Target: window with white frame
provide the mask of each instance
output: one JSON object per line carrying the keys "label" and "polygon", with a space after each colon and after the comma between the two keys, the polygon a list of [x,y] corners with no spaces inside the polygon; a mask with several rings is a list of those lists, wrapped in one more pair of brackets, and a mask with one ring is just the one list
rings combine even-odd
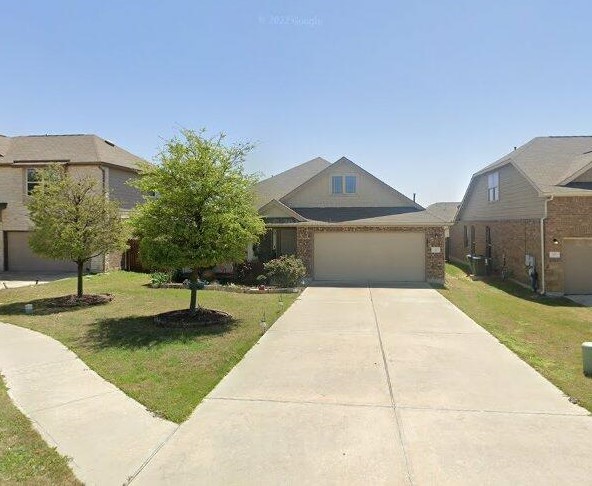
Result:
{"label": "window with white frame", "polygon": [[343,194],[343,177],[341,176],[333,176],[332,179],[332,194]]}
{"label": "window with white frame", "polygon": [[494,202],[499,201],[499,172],[494,172],[488,175],[488,202]]}
{"label": "window with white frame", "polygon": [[357,181],[356,176],[352,175],[348,175],[350,176],[345,176],[345,193],[348,194],[355,194],[357,191]]}
{"label": "window with white frame", "polygon": [[354,175],[348,175],[344,176],[338,175],[340,176],[332,176],[332,194],[357,194],[357,177]]}
{"label": "window with white frame", "polygon": [[33,190],[40,182],[39,172],[33,168],[26,168],[26,187],[27,195],[31,195]]}

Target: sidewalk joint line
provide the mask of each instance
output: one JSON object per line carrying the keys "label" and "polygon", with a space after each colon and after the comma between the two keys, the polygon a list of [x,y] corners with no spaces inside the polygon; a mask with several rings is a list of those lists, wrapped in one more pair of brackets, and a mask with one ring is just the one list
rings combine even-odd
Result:
{"label": "sidewalk joint line", "polygon": [[432,411],[435,412],[454,412],[473,413],[519,415],[537,415],[552,416],[575,417],[588,417],[592,414],[583,414],[563,412],[530,411],[518,411],[502,410],[480,409],[449,408],[443,407],[428,407],[404,405],[397,405],[396,408],[400,410]]}
{"label": "sidewalk joint line", "polygon": [[91,399],[110,394],[115,393],[121,390],[111,390],[108,391],[85,397],[75,399],[62,403],[50,406],[40,408],[31,410],[31,413],[35,413],[59,408],[70,404],[80,402],[86,400]]}
{"label": "sidewalk joint line", "polygon": [[132,483],[142,471],[175,434],[180,428],[181,424],[177,424],[171,433],[158,445],[154,449],[134,473],[127,478],[123,485],[126,486]]}
{"label": "sidewalk joint line", "polygon": [[374,318],[380,349],[385,370],[386,378],[396,425],[398,430],[399,442],[403,455],[408,482],[413,486],[414,482],[411,472],[409,460],[404,442],[404,434],[401,419],[399,416],[392,386],[388,364],[385,353],[377,314],[373,299],[372,290],[369,282],[368,285],[368,290],[373,312]]}
{"label": "sidewalk joint line", "polygon": [[392,405],[370,404],[345,403],[343,402],[322,402],[306,400],[288,400],[270,399],[223,397],[207,397],[203,400],[219,400],[228,401],[249,402],[275,403],[284,404],[298,404],[311,405],[334,406],[354,407],[375,408],[392,408]]}

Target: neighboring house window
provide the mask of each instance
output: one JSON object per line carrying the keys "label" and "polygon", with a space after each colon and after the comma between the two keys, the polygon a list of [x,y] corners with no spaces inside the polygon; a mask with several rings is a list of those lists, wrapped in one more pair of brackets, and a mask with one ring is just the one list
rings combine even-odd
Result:
{"label": "neighboring house window", "polygon": [[486,250],[486,255],[484,255],[488,258],[492,258],[492,247],[491,234],[491,230],[489,226],[486,226],[485,230]]}
{"label": "neighboring house window", "polygon": [[468,235],[468,229],[466,225],[464,227],[464,247],[467,248],[468,248],[469,244]]}
{"label": "neighboring house window", "polygon": [[39,180],[39,174],[37,170],[32,168],[28,168],[27,170],[26,168],[26,185],[27,195],[30,195],[35,187],[40,183]]}
{"label": "neighboring house window", "polygon": [[499,201],[499,172],[495,172],[488,175],[488,201],[491,202]]}
{"label": "neighboring house window", "polygon": [[355,194],[357,191],[357,183],[356,176],[345,176],[345,190],[346,194]]}
{"label": "neighboring house window", "polygon": [[332,179],[332,194],[342,194],[343,192],[343,177],[341,176],[333,176]]}

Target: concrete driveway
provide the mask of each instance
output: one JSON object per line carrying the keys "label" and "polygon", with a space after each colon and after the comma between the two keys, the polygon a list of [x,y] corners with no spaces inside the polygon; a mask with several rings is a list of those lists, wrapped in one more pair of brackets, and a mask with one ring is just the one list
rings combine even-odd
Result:
{"label": "concrete driveway", "polygon": [[585,410],[570,403],[567,397],[431,288],[347,288],[310,287],[222,382],[212,392],[132,482],[139,484],[349,484],[589,484],[592,473],[592,419]]}
{"label": "concrete driveway", "polygon": [[579,304],[588,307],[592,307],[592,295],[590,294],[584,295],[566,295],[566,297]]}
{"label": "concrete driveway", "polygon": [[63,272],[60,273],[50,272],[0,272],[0,290],[10,288],[16,288],[48,283],[53,281],[75,276],[75,273]]}

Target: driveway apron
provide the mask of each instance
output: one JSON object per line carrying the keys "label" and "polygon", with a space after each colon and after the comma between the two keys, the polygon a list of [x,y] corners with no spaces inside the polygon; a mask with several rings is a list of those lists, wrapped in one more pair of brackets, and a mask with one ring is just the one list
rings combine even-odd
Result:
{"label": "driveway apron", "polygon": [[222,381],[134,479],[139,484],[529,484],[588,483],[592,475],[591,446],[592,420],[585,410],[570,403],[562,393],[439,294],[427,286],[374,285],[362,287],[309,287],[300,297]]}

